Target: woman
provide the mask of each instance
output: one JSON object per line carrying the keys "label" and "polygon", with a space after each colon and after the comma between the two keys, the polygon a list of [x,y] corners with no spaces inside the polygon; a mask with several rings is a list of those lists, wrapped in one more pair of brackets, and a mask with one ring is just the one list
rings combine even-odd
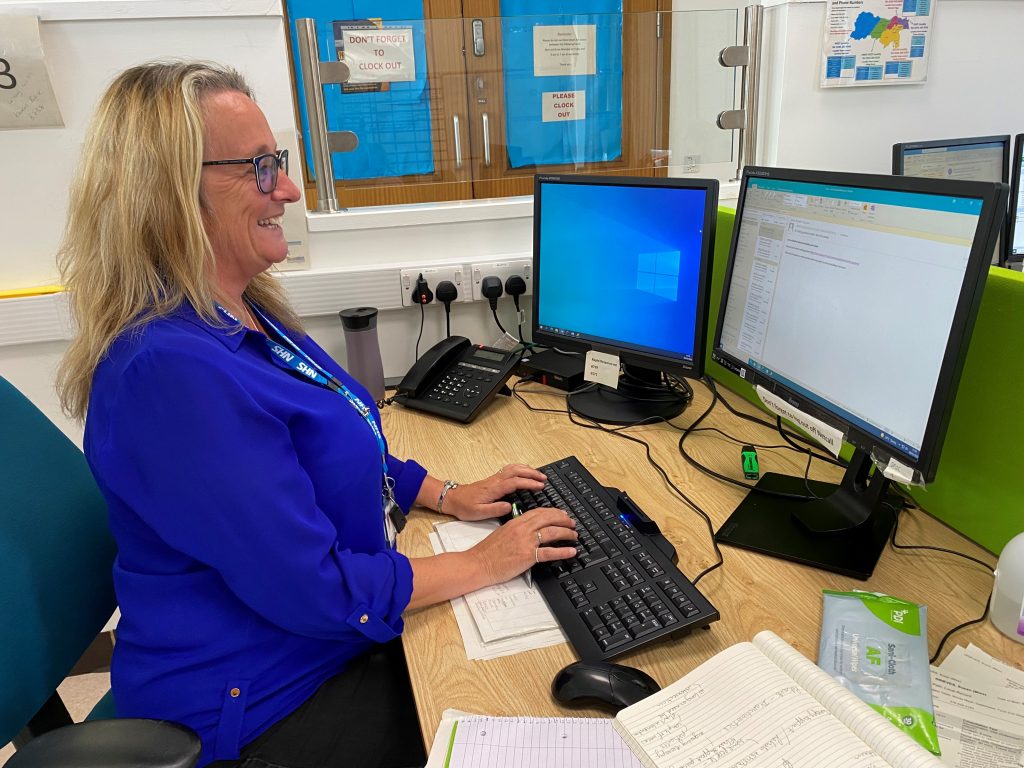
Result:
{"label": "woman", "polygon": [[539,544],[576,539],[570,519],[558,510],[536,510],[508,523],[468,552],[409,560],[393,549],[394,533],[414,503],[471,521],[505,514],[510,506],[499,500],[515,489],[541,488],[542,474],[515,464],[480,482],[461,485],[439,481],[414,461],[401,461],[388,454],[377,412],[367,393],[303,332],[267,269],[284,260],[288,248],[279,223],[285,206],[300,198],[265,118],[237,72],[201,63],[156,63],[132,68],[116,78],[101,101],[85,144],[59,261],[79,330],[59,371],[59,392],[68,415],[85,420],[85,452],[107,502],[119,552],[113,573],[122,615],[112,668],[112,685],[119,715],[171,719],[195,728],[204,743],[201,764],[228,760],[255,766],[401,765],[422,756],[399,640],[405,612],[506,580],[537,562],[572,556],[574,547]]}

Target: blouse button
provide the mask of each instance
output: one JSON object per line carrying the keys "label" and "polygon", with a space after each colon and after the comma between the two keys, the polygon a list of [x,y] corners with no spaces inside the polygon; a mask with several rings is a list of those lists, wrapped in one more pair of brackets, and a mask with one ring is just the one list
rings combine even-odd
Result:
{"label": "blouse button", "polygon": [[230,695],[232,698],[236,698],[240,696],[240,689],[236,687],[230,690]]}
{"label": "blouse button", "polygon": [[368,621],[368,616],[367,614],[363,614],[359,619],[360,624],[366,624]]}

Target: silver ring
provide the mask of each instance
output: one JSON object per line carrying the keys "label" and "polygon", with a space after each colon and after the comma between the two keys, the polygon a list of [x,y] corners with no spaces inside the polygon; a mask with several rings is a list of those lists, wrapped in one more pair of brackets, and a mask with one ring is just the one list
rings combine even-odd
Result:
{"label": "silver ring", "polygon": [[539,546],[543,544],[542,535],[540,531],[540,530],[535,531],[535,532]]}
{"label": "silver ring", "polygon": [[540,547],[536,547],[538,548],[535,548],[535,563],[539,564],[539,551]]}

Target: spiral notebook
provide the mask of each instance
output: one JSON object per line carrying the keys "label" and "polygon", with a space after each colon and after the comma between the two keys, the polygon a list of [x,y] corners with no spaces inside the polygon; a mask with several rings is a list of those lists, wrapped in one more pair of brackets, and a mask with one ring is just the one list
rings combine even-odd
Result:
{"label": "spiral notebook", "polygon": [[828,766],[832,768],[944,768],[941,762],[772,632],[763,631],[750,643],[740,643],[723,651],[665,689],[620,712],[614,719],[588,718],[505,718],[474,716],[442,721],[429,765],[462,768],[481,766],[568,768],[688,768],[710,764],[719,768],[800,768],[804,766]]}

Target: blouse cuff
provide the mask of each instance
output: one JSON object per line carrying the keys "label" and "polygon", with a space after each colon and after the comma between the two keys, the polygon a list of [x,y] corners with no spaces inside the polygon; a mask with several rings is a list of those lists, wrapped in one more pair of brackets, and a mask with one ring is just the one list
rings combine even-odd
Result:
{"label": "blouse cuff", "polygon": [[395,484],[394,491],[394,497],[397,504],[407,515],[411,508],[427,475],[427,470],[415,461],[411,460],[402,461],[388,454],[387,459],[388,472]]}

